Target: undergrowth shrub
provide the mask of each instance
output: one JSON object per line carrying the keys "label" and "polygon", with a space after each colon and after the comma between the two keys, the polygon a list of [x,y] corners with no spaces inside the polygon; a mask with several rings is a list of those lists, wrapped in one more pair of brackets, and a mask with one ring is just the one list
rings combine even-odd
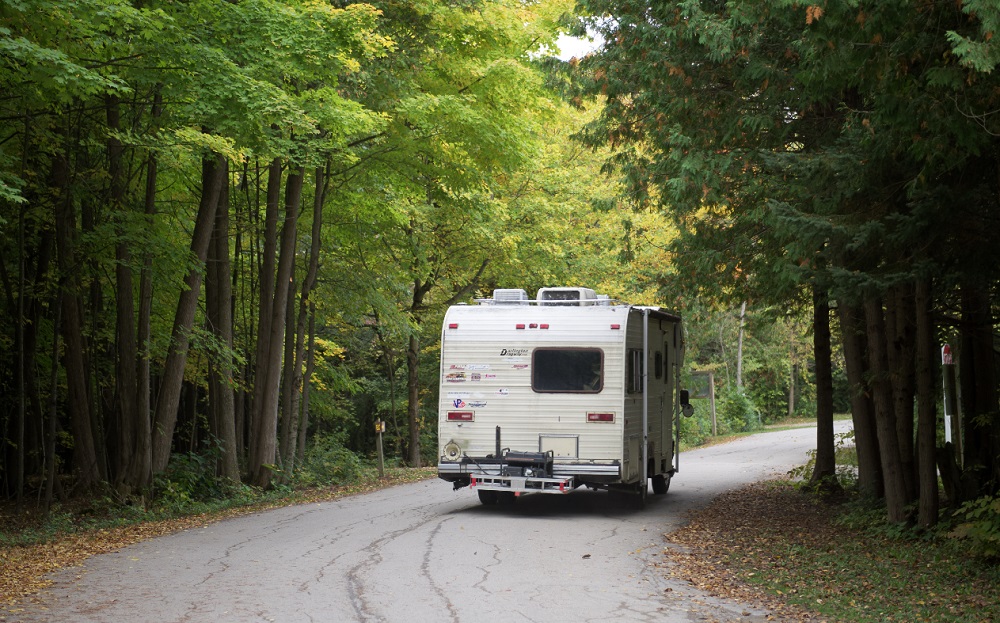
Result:
{"label": "undergrowth shrub", "polygon": [[227,500],[237,502],[242,499],[254,497],[252,487],[216,475],[216,466],[223,450],[217,441],[208,443],[202,452],[196,453],[176,454],[171,457],[166,469],[161,473],[154,475],[152,491],[156,504],[164,510],[181,510],[205,503],[216,503]]}
{"label": "undergrowth shrub", "polygon": [[989,560],[1000,560],[1000,496],[985,496],[965,503],[954,513],[959,522],[949,536],[966,541],[970,544],[974,554]]}
{"label": "undergrowth shrub", "polygon": [[318,486],[340,484],[345,484],[357,481],[361,476],[364,468],[364,464],[360,457],[345,447],[342,442],[337,436],[331,435],[317,438],[311,447],[307,449],[302,462],[294,477],[298,483],[307,486]]}
{"label": "undergrowth shrub", "polygon": [[761,423],[760,415],[751,398],[744,391],[737,390],[726,393],[719,403],[719,407],[717,411],[717,423],[720,434],[751,431],[760,427]]}

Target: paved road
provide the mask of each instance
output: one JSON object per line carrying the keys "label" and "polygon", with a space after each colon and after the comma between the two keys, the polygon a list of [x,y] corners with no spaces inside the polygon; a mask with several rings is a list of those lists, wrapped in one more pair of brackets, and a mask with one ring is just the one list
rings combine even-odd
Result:
{"label": "paved road", "polygon": [[711,599],[674,580],[652,563],[663,561],[664,533],[683,525],[685,514],[726,490],[785,471],[808,460],[807,451],[815,445],[814,428],[767,433],[684,454],[668,495],[652,496],[644,511],[617,508],[607,493],[583,490],[564,496],[535,494],[523,497],[511,508],[483,507],[468,488],[455,492],[443,481],[431,480],[331,502],[274,510],[156,539],[88,560],[82,569],[66,570],[55,576],[55,585],[17,614],[6,613],[6,621],[80,623],[130,622],[183,623],[269,622],[550,623],[616,620],[630,622],[761,621],[764,615],[743,605]]}

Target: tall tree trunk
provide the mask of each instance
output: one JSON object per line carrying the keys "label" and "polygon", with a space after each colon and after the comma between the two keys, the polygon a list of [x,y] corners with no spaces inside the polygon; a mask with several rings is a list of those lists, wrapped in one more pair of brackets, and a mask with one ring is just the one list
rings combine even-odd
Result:
{"label": "tall tree trunk", "polygon": [[409,462],[412,467],[421,467],[421,458],[419,416],[419,337],[414,333],[409,336],[407,352],[407,388],[408,402],[407,415],[409,434]]}
{"label": "tall tree trunk", "polygon": [[851,409],[858,461],[859,490],[866,497],[881,498],[884,494],[884,488],[874,416],[874,408],[868,383],[867,344],[861,309],[843,300],[838,302],[838,313],[840,318],[846,373],[850,390]]}
{"label": "tall tree trunk", "polygon": [[274,304],[275,276],[278,242],[278,222],[281,198],[282,167],[280,158],[274,158],[268,168],[267,194],[266,198],[263,243],[259,274],[260,278],[259,289],[257,334],[253,372],[253,394],[249,416],[249,457],[254,457],[261,453],[258,445],[261,438],[260,430],[265,402],[267,367],[270,360],[270,336]]}
{"label": "tall tree trunk", "polygon": [[736,385],[739,390],[743,390],[743,361],[744,339],[746,312],[746,301],[741,302],[739,321],[737,353],[736,374]]}
{"label": "tall tree trunk", "polygon": [[917,280],[914,299],[916,331],[916,371],[918,406],[917,450],[919,485],[918,523],[922,528],[929,528],[937,524],[939,509],[938,477],[936,465],[936,442],[937,438],[936,411],[936,390],[933,371],[933,362],[935,353],[933,327],[931,319],[931,282],[929,277]]}
{"label": "tall tree trunk", "polygon": [[294,460],[289,456],[295,449],[294,436],[298,421],[298,414],[292,411],[295,401],[294,396],[297,391],[295,386],[296,346],[296,327],[295,323],[296,315],[295,311],[296,287],[293,270],[292,283],[289,284],[285,309],[285,327],[281,378],[280,385],[279,431],[278,460],[284,469],[283,479],[287,480],[291,475],[290,470],[294,468]]}
{"label": "tall tree trunk", "polygon": [[188,350],[189,336],[193,323],[199,297],[202,279],[202,268],[207,258],[217,208],[224,181],[225,162],[220,155],[204,158],[202,164],[202,194],[191,243],[191,252],[199,264],[185,278],[185,287],[180,294],[171,335],[171,343],[165,364],[156,405],[152,444],[152,466],[154,474],[163,471],[169,461],[173,435],[177,420]]}
{"label": "tall tree trunk", "polygon": [[126,229],[125,186],[122,164],[123,145],[113,134],[120,130],[120,112],[118,97],[110,94],[106,99],[108,128],[113,131],[107,140],[110,186],[110,208],[116,219],[116,317],[117,351],[115,361],[117,387],[115,394],[118,401],[116,449],[112,454],[115,458],[113,482],[127,491],[131,489],[126,479],[129,465],[132,464],[137,425],[136,420],[140,415],[136,404],[138,388],[136,364],[138,350],[136,333],[131,250]]}
{"label": "tall tree trunk", "polygon": [[66,369],[67,397],[74,437],[73,458],[79,486],[85,491],[101,481],[90,409],[91,402],[88,389],[84,339],[82,328],[83,321],[79,293],[81,285],[79,279],[79,265],[76,257],[74,240],[76,228],[72,194],[69,183],[69,168],[65,153],[61,152],[53,156],[51,187],[55,190],[55,221],[57,256],[57,263],[60,275],[62,330],[64,345],[63,361]]}
{"label": "tall tree trunk", "polygon": [[282,351],[285,328],[285,316],[288,294],[293,273],[297,231],[297,220],[301,199],[304,171],[300,166],[288,175],[285,196],[285,216],[282,228],[269,336],[268,356],[266,362],[258,362],[256,383],[264,383],[259,423],[256,431],[255,450],[250,459],[249,470],[253,484],[263,487],[270,486],[272,473],[271,466],[275,463]]}
{"label": "tall tree trunk", "polygon": [[894,419],[891,381],[889,373],[884,314],[881,300],[877,295],[868,294],[864,302],[869,352],[869,362],[872,380],[871,385],[875,409],[875,420],[885,488],[885,497],[889,522],[902,523],[907,520],[906,509],[908,501],[899,448],[899,441]]}
{"label": "tall tree trunk", "polygon": [[209,252],[206,274],[206,306],[209,324],[213,332],[224,346],[223,359],[210,361],[209,398],[211,413],[212,432],[220,442],[222,451],[216,469],[217,474],[234,481],[239,481],[238,455],[239,451],[236,441],[234,383],[233,376],[234,362],[231,354],[233,349],[233,331],[231,273],[229,241],[229,186],[228,163],[224,161],[224,181],[220,196]]}
{"label": "tall tree trunk", "polygon": [[914,459],[914,418],[916,338],[914,297],[912,283],[893,287],[888,297],[887,328],[887,336],[889,341],[888,358],[893,395],[894,416],[899,444],[901,461],[908,499],[915,499],[917,494],[916,467]]}
{"label": "tall tree trunk", "polygon": [[1000,420],[998,401],[993,326],[989,283],[969,278],[961,284],[962,319],[960,327],[962,344],[959,366],[961,382],[964,462],[963,462],[964,497],[973,497],[993,493],[1000,482],[1000,440],[995,440]]}
{"label": "tall tree trunk", "polygon": [[[139,301],[136,335],[139,350],[136,354],[136,405],[135,434],[128,473],[127,481],[133,488],[142,489],[152,482],[152,443],[151,380],[149,348],[150,343],[153,293],[152,275],[153,255],[148,248],[143,254],[143,265],[140,272]],[[152,230],[153,218],[156,213],[156,196],[158,165],[155,151],[150,150],[146,166],[146,181],[144,199],[144,216],[148,231]],[[155,123],[162,111],[162,93],[157,87],[151,113]]]}
{"label": "tall tree trunk", "polygon": [[306,358],[305,379],[303,383],[302,396],[300,410],[300,419],[297,436],[297,453],[299,457],[305,458],[307,436],[309,421],[310,391],[311,385],[309,381],[312,377],[314,371],[315,357],[315,303],[309,302],[308,348]]}
{"label": "tall tree trunk", "polygon": [[811,479],[811,483],[830,488],[837,488],[834,425],[832,362],[829,300],[826,289],[818,284],[814,284],[813,298],[814,318],[814,352],[816,381],[817,443],[817,450],[814,470]]}
{"label": "tall tree trunk", "polygon": [[288,430],[283,433],[282,443],[286,474],[291,474],[295,467],[299,428],[302,418],[300,411],[302,394],[309,377],[304,381],[302,373],[305,350],[306,326],[310,316],[311,303],[310,298],[316,283],[319,265],[319,257],[321,250],[322,214],[325,197],[326,176],[323,167],[317,167],[315,171],[315,185],[310,248],[306,273],[302,286],[297,319],[294,329],[295,347],[291,358],[293,363],[289,380],[289,408],[286,420],[290,423]]}

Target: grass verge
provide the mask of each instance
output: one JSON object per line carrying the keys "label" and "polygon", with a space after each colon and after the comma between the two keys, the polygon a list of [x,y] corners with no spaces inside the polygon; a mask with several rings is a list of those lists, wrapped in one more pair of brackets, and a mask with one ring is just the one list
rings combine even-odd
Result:
{"label": "grass verge", "polygon": [[976,623],[1000,621],[1000,570],[970,556],[960,544],[939,534],[918,535],[910,531],[885,527],[884,510],[867,507],[849,499],[821,500],[804,493],[789,482],[766,482],[728,493],[694,515],[689,525],[667,538],[677,546],[664,551],[678,576],[713,594],[755,604],[771,611],[773,616],[786,620],[871,623],[899,622]]}

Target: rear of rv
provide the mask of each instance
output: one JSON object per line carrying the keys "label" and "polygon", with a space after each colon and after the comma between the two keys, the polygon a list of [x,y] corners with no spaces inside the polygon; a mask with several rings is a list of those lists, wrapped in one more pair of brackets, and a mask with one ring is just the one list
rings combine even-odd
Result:
{"label": "rear of rv", "polygon": [[[639,445],[630,448],[626,440],[629,429],[640,430],[640,423],[634,416],[629,423],[626,410],[630,370],[626,357],[629,334],[634,342],[636,327],[628,328],[635,308],[610,303],[585,290],[577,299],[542,299],[530,303],[525,296],[504,293],[480,304],[454,306],[448,311],[442,328],[439,421],[439,477],[454,483],[456,488],[468,485],[478,488],[485,502],[484,492],[566,492],[581,485],[606,486],[620,483],[630,470],[638,478]],[[564,288],[549,295],[562,298]]]}

